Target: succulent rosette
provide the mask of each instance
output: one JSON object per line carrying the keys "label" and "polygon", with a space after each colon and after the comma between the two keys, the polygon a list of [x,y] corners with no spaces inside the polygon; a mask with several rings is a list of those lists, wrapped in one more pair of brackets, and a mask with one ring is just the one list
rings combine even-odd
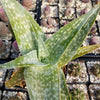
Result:
{"label": "succulent rosette", "polygon": [[[82,43],[86,37],[95,20],[98,13],[100,9],[100,5],[97,6],[89,12],[88,13],[69,23],[63,27],[53,35],[49,38],[47,39],[45,34],[44,34],[42,30],[33,18],[19,3],[14,0],[0,0],[1,3],[6,12],[7,15],[18,44],[18,46],[22,56],[21,56],[10,62],[0,65],[0,68],[20,68],[6,84],[7,87],[11,87],[17,84],[25,79],[29,95],[31,100],[71,100],[71,97],[67,88],[64,75],[62,71],[61,67],[65,65],[70,61],[87,53],[90,52],[95,49],[100,47],[100,45],[98,44],[85,47],[80,47]],[[46,9],[47,13],[49,11],[47,7]]]}

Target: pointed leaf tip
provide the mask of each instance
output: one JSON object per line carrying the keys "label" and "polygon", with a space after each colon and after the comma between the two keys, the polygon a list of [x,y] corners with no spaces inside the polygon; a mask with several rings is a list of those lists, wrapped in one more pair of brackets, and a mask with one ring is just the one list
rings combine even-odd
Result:
{"label": "pointed leaf tip", "polygon": [[71,59],[73,60],[86,54],[91,52],[96,49],[100,48],[100,44],[95,44],[97,45],[93,45],[84,47],[80,47],[77,51],[73,58]]}
{"label": "pointed leaf tip", "polygon": [[[33,18],[24,7],[23,7],[15,0],[1,0],[1,3],[4,9],[5,10],[10,22],[12,28],[16,39],[21,53],[22,55],[27,53],[33,50],[37,50],[37,45],[38,45],[37,41],[38,43],[38,38],[42,38],[40,39],[39,40],[43,39],[41,40],[44,40],[40,42],[42,43],[42,42],[46,40],[46,36],[45,35],[38,24],[36,22]],[[40,37],[37,36],[40,35]]]}
{"label": "pointed leaf tip", "polygon": [[81,45],[83,41],[86,37],[95,20],[98,13],[100,9],[100,7],[96,6],[97,7],[94,7],[91,11],[84,15],[74,20],[63,27],[50,38],[48,40],[47,39],[45,43],[48,49],[48,50],[50,53],[49,59],[50,61],[49,63],[53,64],[58,63],[58,66],[62,67],[64,65],[68,63],[73,57],[76,53],[78,49]]}

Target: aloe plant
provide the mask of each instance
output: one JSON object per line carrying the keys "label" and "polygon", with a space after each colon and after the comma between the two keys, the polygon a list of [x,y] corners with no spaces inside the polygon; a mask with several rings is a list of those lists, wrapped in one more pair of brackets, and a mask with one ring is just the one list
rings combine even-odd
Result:
{"label": "aloe plant", "polygon": [[[27,86],[28,92],[31,100],[71,100],[71,98],[67,87],[66,84],[64,75],[61,69],[62,66],[66,65],[70,61],[85,54],[90,52],[95,49],[100,47],[100,45],[99,44],[93,45],[86,47],[80,47],[82,43],[89,31],[93,24],[100,9],[100,5],[96,6],[96,7],[86,14],[75,20],[69,23],[63,27],[50,38],[48,40],[42,30],[36,22],[26,10],[19,3],[14,0],[0,0],[3,7],[4,8],[7,15],[17,42],[19,47],[19,49],[22,55],[16,59],[10,62],[0,65],[0,68],[4,69],[5,68],[19,68],[15,74],[12,77],[5,85],[9,87],[13,86],[21,81],[25,79]],[[17,82],[15,84],[14,80],[15,81]]]}

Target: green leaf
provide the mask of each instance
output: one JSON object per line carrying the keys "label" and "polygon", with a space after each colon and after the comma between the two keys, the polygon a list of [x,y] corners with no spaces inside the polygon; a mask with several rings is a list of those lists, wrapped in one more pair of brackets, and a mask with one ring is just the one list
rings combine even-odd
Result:
{"label": "green leaf", "polygon": [[59,63],[58,64],[58,66],[61,67],[69,62],[73,57],[78,49],[81,45],[83,41],[86,37],[86,36],[88,33],[93,24],[100,9],[100,6],[96,6],[96,7],[86,14],[82,16],[77,19],[74,20],[63,27],[50,38],[48,40],[47,39],[45,43],[50,54],[49,59],[51,64]]}
{"label": "green leaf", "polygon": [[38,66],[44,66],[42,65],[46,66],[44,64],[38,61],[37,54],[36,50],[31,51],[30,53],[28,53],[25,55],[19,57],[14,60],[4,64],[0,65],[0,68],[4,69],[5,68],[13,68],[24,67],[33,66],[31,65]]}
{"label": "green leaf", "polygon": [[[27,11],[18,3],[14,0],[5,0],[7,1],[2,0],[1,2],[6,12],[10,22],[11,26],[12,27],[8,27],[14,31],[11,32],[14,32],[14,35],[16,38],[20,51],[23,56],[24,53],[24,55],[29,52],[33,50],[37,50],[38,48],[38,54],[40,62],[42,60],[40,59],[44,59],[49,54],[45,46],[44,45],[43,41],[47,40],[45,35],[39,26]],[[3,68],[10,68],[14,67],[12,68],[21,67],[25,67],[30,65],[30,61],[32,61],[33,59],[32,65],[35,61],[35,63],[39,63],[39,61],[37,59],[31,57],[35,56],[30,54],[30,56],[28,55],[19,58],[14,61],[12,61],[7,64],[1,65],[0,67]],[[27,58],[31,60],[27,61]],[[26,58],[26,62],[25,60]],[[18,74],[17,72],[16,74]]]}
{"label": "green leaf", "polygon": [[64,75],[61,75],[64,73],[61,73],[61,69],[57,68],[59,67],[55,65],[56,66],[49,66],[41,67],[37,67],[31,66],[33,67],[27,67],[25,70],[24,75],[25,73],[25,78],[27,86],[29,93],[30,99],[33,100],[70,100],[70,98],[68,90],[66,86],[65,85],[65,80]]}
{"label": "green leaf", "polygon": [[38,57],[39,61],[44,62],[42,63],[47,63],[48,61],[47,57],[49,56],[49,53],[44,43],[42,41],[41,43],[42,39],[40,42],[40,39],[38,39]]}
{"label": "green leaf", "polygon": [[10,80],[8,80],[5,84],[7,88],[10,88],[18,84],[22,81],[25,80],[24,77],[24,69],[26,68],[17,68],[11,77]]}
{"label": "green leaf", "polygon": [[68,89],[65,78],[65,76],[62,70],[60,70],[60,80],[61,92],[61,100],[66,100],[67,97],[67,100],[71,100],[71,96]]}
{"label": "green leaf", "polygon": [[100,44],[95,44],[97,45],[93,45],[84,47],[80,47],[77,51],[73,58],[71,59],[73,60],[88,53],[93,51],[94,50],[98,48],[100,48]]}
{"label": "green leaf", "polygon": [[[7,63],[9,64],[0,65],[0,67],[5,68],[10,68],[25,67],[24,72],[24,74],[28,88],[29,93],[30,97],[31,100],[51,100],[49,99],[56,100],[70,100],[70,97],[63,73],[62,73],[60,67],[59,69],[57,65],[52,66],[48,64],[49,65],[47,65],[41,62],[49,63],[49,59],[51,64],[54,64],[58,62],[59,67],[71,60],[76,53],[82,42],[85,38],[88,32],[94,21],[96,16],[99,9],[100,8],[96,7],[91,11],[85,15],[78,19],[72,22],[65,26],[53,36],[53,38],[48,39],[45,43],[44,45],[44,42],[46,38],[42,31],[38,25],[26,10],[14,0],[1,0],[1,1],[10,21],[11,25],[12,28],[19,46],[21,52],[23,56],[20,57],[11,62]],[[16,73],[16,79],[18,79],[18,77]],[[14,76],[13,78],[13,82],[15,80]],[[74,30],[74,35],[72,30],[72,29]],[[21,68],[19,71],[23,70]],[[19,80],[15,81],[18,82],[18,81]],[[34,50],[36,51],[31,51]]]}
{"label": "green leaf", "polygon": [[[43,41],[41,41],[43,39],[45,42],[46,37],[45,35],[39,26],[29,13],[25,10],[26,9],[22,7],[17,1],[13,0],[2,0],[0,1],[3,6],[3,7],[5,10],[10,22],[12,28],[18,44],[20,51],[22,55],[27,53],[33,50],[33,49],[36,50],[37,50],[38,46],[37,40],[38,41],[40,40],[41,42],[40,42],[43,46]],[[40,35],[40,37],[37,36]]]}
{"label": "green leaf", "polygon": [[[9,88],[14,86],[19,83],[23,80],[24,80],[24,71],[25,67],[32,66],[32,65],[37,66],[45,66],[43,63],[39,62],[37,56],[37,52],[34,50],[29,53],[27,53],[27,54],[15,59],[15,60],[12,61],[4,64],[0,65],[0,68],[16,68],[19,69],[17,70],[15,69],[16,73],[14,73],[12,77],[11,76],[10,80],[5,83],[6,87]],[[21,67],[19,68],[16,67]]]}

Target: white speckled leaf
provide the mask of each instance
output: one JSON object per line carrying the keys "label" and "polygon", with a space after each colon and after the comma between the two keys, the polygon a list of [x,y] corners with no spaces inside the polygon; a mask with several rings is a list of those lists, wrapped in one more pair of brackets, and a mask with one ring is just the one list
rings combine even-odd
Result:
{"label": "white speckled leaf", "polygon": [[[42,30],[41,30],[39,26],[27,11],[18,3],[14,0],[2,0],[1,2],[7,14],[15,36],[21,53],[22,55],[27,53],[35,49],[35,50],[38,49],[38,53],[39,53],[38,55],[40,60],[42,59],[40,58],[45,58],[48,54],[48,52],[44,45],[43,41],[45,41],[46,37]],[[32,63],[32,64],[35,63],[35,64],[38,63],[43,64],[39,62],[32,53],[28,53],[30,54],[30,56],[28,55],[19,58],[6,64],[0,66],[2,68],[10,68],[23,67],[30,66],[29,64]],[[13,76],[10,81],[7,84],[10,84],[11,82],[14,78]],[[16,76],[20,73],[18,72],[16,72],[15,75]],[[16,81],[18,80],[18,76],[17,79],[13,80]],[[22,70],[24,68],[20,69]],[[45,56],[44,54],[45,51]]]}
{"label": "white speckled leaf", "polygon": [[[34,49],[37,50],[37,46],[39,48],[37,41],[39,41],[40,40],[41,45],[44,45],[43,41],[41,41],[43,39],[45,42],[46,37],[45,35],[39,26],[28,12],[17,2],[15,1],[17,0],[1,0],[1,4],[2,2],[3,7],[5,10],[10,22],[12,28],[16,38],[20,51],[22,54],[22,55],[28,52],[29,52]],[[40,37],[37,36],[40,35]],[[42,51],[43,53],[43,50]]]}
{"label": "white speckled leaf", "polygon": [[[40,37],[38,40],[38,57],[39,61],[44,62],[42,63],[47,63],[48,61],[47,57],[49,56],[49,53],[44,43],[45,42],[41,42],[42,40]],[[41,40],[40,41],[40,39],[41,39]]]}
{"label": "white speckled leaf", "polygon": [[[16,68],[19,70],[14,69],[16,70],[16,74],[15,72],[14,74],[10,79],[10,80],[5,83],[6,87],[9,88],[10,88],[14,86],[24,80],[24,71],[25,67],[32,66],[32,65],[39,66],[46,66],[46,65],[38,61],[37,54],[36,50],[34,50],[29,53],[27,53],[27,54],[15,59],[15,60],[12,61],[4,64],[0,65],[0,69],[1,67],[2,69],[5,68],[9,69],[7,68]],[[18,68],[19,67],[21,68]]]}
{"label": "white speckled leaf", "polygon": [[[25,78],[28,90],[29,95],[31,100],[70,100],[70,98],[67,88],[64,83],[65,83],[65,79],[61,77],[64,77],[64,75],[61,75],[64,73],[61,73],[61,68],[59,71],[58,66],[54,65],[56,66],[49,66],[41,67],[37,67],[31,66],[33,67],[27,67],[25,70],[24,75],[25,73]],[[60,79],[61,78],[63,79]]]}
{"label": "white speckled leaf", "polygon": [[61,67],[66,64],[72,59],[75,54],[77,50],[81,45],[83,41],[88,33],[93,24],[100,9],[100,6],[96,6],[96,7],[86,14],[82,16],[77,19],[74,20],[63,27],[50,38],[45,42],[45,43],[47,47],[49,52],[50,52],[50,56],[49,59],[51,64],[54,64],[58,62],[58,66]]}
{"label": "white speckled leaf", "polygon": [[[71,97],[66,83],[65,76],[62,70],[60,68],[60,80],[61,92],[60,90],[61,94],[61,100],[67,100],[71,100]],[[67,98],[68,99],[66,99],[66,98]]]}
{"label": "white speckled leaf", "polygon": [[34,65],[39,66],[43,66],[44,64],[38,61],[37,54],[36,50],[31,51],[30,53],[28,53],[25,55],[19,57],[14,60],[4,64],[0,65],[0,68],[4,69],[5,68],[13,68],[22,67],[26,67]]}
{"label": "white speckled leaf", "polygon": [[[61,69],[60,68],[58,68],[69,62],[73,57],[82,43],[86,36],[94,21],[99,9],[100,9],[99,7],[96,7],[88,13],[80,18],[72,22],[60,29],[53,37],[49,39],[44,43],[44,42],[46,38],[39,26],[34,20],[28,12],[18,3],[14,0],[1,0],[1,1],[10,21],[10,23],[14,33],[19,46],[20,52],[24,55],[6,64],[0,65],[0,68],[12,68],[22,67],[20,71],[22,70],[22,72],[20,75],[22,75],[24,70],[24,74],[26,81],[26,82],[28,89],[29,95],[31,100],[70,100],[70,96],[67,88],[66,85],[65,79]],[[12,78],[13,82],[16,79],[18,83],[18,77],[14,77]],[[21,70],[24,66],[25,69]],[[48,63],[49,64],[44,64],[44,63]],[[50,65],[50,64],[54,64],[54,65]]]}
{"label": "white speckled leaf", "polygon": [[84,47],[80,47],[77,51],[73,58],[71,59],[73,60],[88,53],[93,51],[94,50],[98,48],[100,48],[100,44],[95,44],[97,45],[93,45]]}

